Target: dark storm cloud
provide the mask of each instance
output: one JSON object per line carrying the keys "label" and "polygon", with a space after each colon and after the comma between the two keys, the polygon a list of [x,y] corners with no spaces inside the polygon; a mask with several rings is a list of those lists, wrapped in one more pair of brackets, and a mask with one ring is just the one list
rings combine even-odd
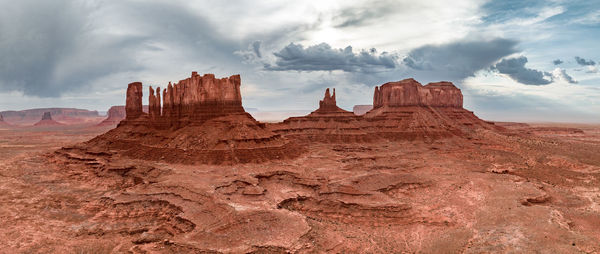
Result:
{"label": "dark storm cloud", "polygon": [[135,62],[120,62],[119,58],[129,56],[127,49],[137,44],[142,38],[134,36],[123,36],[119,38],[95,38],[99,40],[90,40],[91,28],[87,16],[94,11],[95,7],[78,2],[64,1],[22,1],[3,4],[0,13],[0,69],[0,87],[6,91],[21,91],[25,94],[43,97],[52,97],[59,96],[62,92],[83,89],[88,81],[119,70],[132,70],[138,67]]}
{"label": "dark storm cloud", "polygon": [[555,65],[559,65],[563,63],[563,61],[559,59],[555,59],[557,60],[553,60],[553,64]]}
{"label": "dark storm cloud", "polygon": [[[111,2],[88,2],[61,0],[53,1],[33,1],[27,0],[9,3],[4,0],[0,0],[5,2],[0,12],[0,88],[4,91],[19,91],[29,96],[48,97],[57,97],[66,92],[76,92],[90,89],[95,80],[120,73],[139,73],[154,64],[144,59],[144,53],[171,50],[163,55],[186,56],[186,63],[194,62],[201,58],[234,62],[238,59],[230,53],[239,48],[238,44],[224,39],[209,22],[185,6],[174,3],[125,1]],[[161,61],[165,59],[152,59],[152,61]]]}
{"label": "dark storm cloud", "polygon": [[479,70],[485,69],[503,57],[517,52],[516,46],[517,42],[513,40],[497,38],[489,41],[461,41],[438,45],[428,45],[411,50],[403,60],[405,65],[417,71],[436,73],[441,73],[446,76],[446,80],[453,80],[458,81],[474,75]]}
{"label": "dark storm cloud", "polygon": [[575,59],[578,64],[584,66],[592,66],[596,64],[593,60],[587,60],[578,56],[575,56]]}
{"label": "dark storm cloud", "polygon": [[385,52],[378,54],[374,48],[368,51],[363,50],[355,53],[350,45],[345,48],[334,49],[330,45],[323,43],[305,48],[299,44],[290,43],[278,52],[273,53],[276,58],[275,65],[266,64],[264,69],[275,71],[287,71],[291,70],[298,71],[326,71],[341,70],[347,72],[352,72],[371,73],[389,69],[394,69],[396,66],[396,56]]}
{"label": "dark storm cloud", "polygon": [[544,78],[548,77],[552,78],[550,73],[527,68],[526,69],[525,65],[528,61],[525,56],[519,56],[521,57],[504,59],[492,67],[491,69],[507,75],[514,80],[520,83],[528,85],[546,85],[551,83],[552,81]]}

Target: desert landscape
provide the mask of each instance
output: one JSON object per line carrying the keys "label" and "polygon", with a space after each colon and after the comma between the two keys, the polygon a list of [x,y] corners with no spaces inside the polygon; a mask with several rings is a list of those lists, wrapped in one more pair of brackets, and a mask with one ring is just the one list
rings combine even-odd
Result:
{"label": "desert landscape", "polygon": [[600,254],[600,5],[598,1],[442,0],[306,0],[302,1],[68,0],[0,0],[0,254],[65,254],[294,253],[393,253],[412,254],[481,253]]}
{"label": "desert landscape", "polygon": [[219,79],[211,74],[194,74],[162,90],[149,87],[149,106],[142,106],[143,86],[138,82],[128,85],[125,107],[113,108],[107,118],[90,125],[44,125],[28,128],[0,127],[0,216],[2,220],[0,236],[3,253],[305,253],[322,252],[345,253],[472,253],[519,252],[600,253],[600,125],[497,122],[484,121],[463,107],[461,91],[448,81],[423,85],[411,78],[374,87],[372,110],[360,116],[338,107],[335,90],[327,89],[317,109],[308,115],[289,118],[280,122],[260,123],[242,108],[241,79],[239,75]]}

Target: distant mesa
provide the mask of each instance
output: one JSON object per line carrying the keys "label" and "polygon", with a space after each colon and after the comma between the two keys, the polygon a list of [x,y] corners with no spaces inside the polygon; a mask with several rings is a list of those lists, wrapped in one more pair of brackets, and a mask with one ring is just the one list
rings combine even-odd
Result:
{"label": "distant mesa", "polygon": [[3,116],[5,121],[15,125],[32,125],[39,121],[45,112],[50,112],[52,116],[53,120],[63,123],[76,124],[97,123],[101,118],[97,111],[92,111],[83,109],[71,108],[40,108],[36,109],[31,109],[16,111],[4,111],[0,112]]}
{"label": "distant mesa", "polygon": [[[241,79],[239,75],[218,79],[212,74],[199,75],[194,71],[191,76],[174,84],[169,83],[165,89],[149,87],[149,98],[148,113],[144,112],[142,104],[143,88],[141,82],[135,82],[128,85],[125,109],[125,119],[120,122],[116,128],[85,143],[77,149],[92,150],[114,150],[128,157],[147,160],[158,160],[175,163],[200,164],[227,164],[259,162],[275,159],[283,159],[297,156],[304,150],[265,127],[265,124],[260,123],[244,110],[240,91]],[[116,119],[121,109],[115,109]]]}
{"label": "distant mesa", "polygon": [[366,122],[360,117],[351,112],[339,108],[336,103],[336,99],[335,88],[332,95],[327,87],[323,100],[319,101],[319,108],[305,116],[288,118],[281,123],[271,124],[269,125],[272,130],[289,138],[299,139],[304,141],[321,142],[366,142],[373,141],[374,137],[369,135],[362,130]]}
{"label": "distant mesa", "polygon": [[[107,118],[98,124],[98,126],[115,126],[119,124],[120,122],[126,118],[126,113],[125,106],[121,105],[122,106],[113,106],[108,110],[107,114]],[[147,113],[148,111],[148,105],[144,105],[143,108],[143,112]]]}
{"label": "distant mesa", "polygon": [[42,117],[40,121],[34,124],[34,126],[60,126],[65,124],[61,123],[60,123],[52,119],[52,117],[51,112],[45,112]]}
{"label": "distant mesa", "polygon": [[356,115],[363,115],[365,114],[372,109],[373,109],[373,105],[355,105],[353,108],[353,113]]}

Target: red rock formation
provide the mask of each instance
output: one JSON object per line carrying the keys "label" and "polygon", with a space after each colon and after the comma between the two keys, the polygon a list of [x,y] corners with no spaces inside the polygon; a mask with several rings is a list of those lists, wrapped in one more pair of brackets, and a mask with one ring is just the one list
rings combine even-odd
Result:
{"label": "red rock formation", "polygon": [[324,99],[319,102],[319,108],[308,115],[300,117],[291,117],[285,120],[281,123],[271,124],[269,125],[272,130],[287,137],[307,141],[332,143],[361,142],[372,141],[374,138],[361,130],[365,122],[358,116],[351,112],[339,108],[336,104],[335,88],[333,94],[330,94],[329,88],[326,88]]}
{"label": "red rock formation", "polygon": [[325,94],[324,99],[320,101],[319,102],[319,108],[314,112],[337,112],[341,110],[336,104],[336,100],[335,87],[333,90],[333,95],[330,94],[330,92],[329,88],[327,88]]}
{"label": "red rock formation", "polygon": [[395,82],[389,82],[379,87],[375,87],[374,98],[374,108],[386,106],[392,107],[413,106],[451,107],[462,108],[462,92],[450,82],[443,81],[423,86],[413,78]]}
{"label": "red rock formation", "polygon": [[369,123],[367,128],[368,132],[392,139],[432,139],[455,136],[468,136],[475,128],[492,129],[496,130],[500,128],[489,122],[483,121],[477,117],[473,113],[462,108],[462,92],[450,82],[441,82],[433,83],[423,86],[413,79],[406,79],[401,81],[387,83],[379,87],[375,87],[373,102],[374,108],[368,112],[364,116]]}
{"label": "red rock formation", "polygon": [[[148,116],[151,120],[151,124],[156,127],[169,128],[173,127],[177,128],[188,125],[191,123],[199,124],[209,119],[222,116],[234,114],[246,114],[242,106],[240,88],[241,80],[239,75],[233,75],[228,78],[216,79],[213,74],[207,74],[201,76],[193,72],[191,77],[180,81],[175,84],[169,83],[162,93],[162,107],[161,100],[160,88],[154,89],[149,86],[149,112]],[[127,110],[127,115],[126,119],[131,120],[137,119],[141,116],[139,108],[141,104],[141,83],[131,83],[127,95],[127,105],[131,104],[131,112]]]}
{"label": "red rock formation", "polygon": [[125,107],[126,106],[113,106],[108,110],[107,114],[107,118],[98,124],[98,126],[104,126],[117,125],[120,121],[124,120],[126,116]]}
{"label": "red rock formation", "polygon": [[161,160],[182,163],[224,164],[251,162],[259,162],[273,159],[293,157],[304,151],[278,134],[272,132],[245,112],[242,106],[240,90],[241,80],[239,74],[228,78],[216,79],[212,73],[200,76],[194,71],[191,77],[167,86],[162,92],[163,105],[161,106],[160,88],[154,89],[149,86],[149,107],[147,114],[142,112],[142,84],[138,82],[129,84],[126,102],[126,119],[120,122],[118,127],[86,143],[88,150],[101,148],[121,151],[120,153],[130,157],[148,160]]}
{"label": "red rock formation", "polygon": [[33,125],[36,126],[54,126],[65,125],[63,124],[53,120],[50,112],[45,112],[43,115],[41,120],[35,124]]}
{"label": "red rock formation", "polygon": [[363,115],[372,109],[373,109],[373,106],[371,105],[355,105],[353,108],[353,113],[356,115]]}
{"label": "red rock formation", "polygon": [[142,107],[143,107],[142,102],[142,82],[133,82],[128,85],[126,100],[126,119],[135,119],[141,116],[143,112]]}
{"label": "red rock formation", "polygon": [[[96,126],[115,126],[120,122],[126,118],[126,113],[125,106],[113,106],[108,110],[107,114],[107,118],[101,122]],[[149,111],[149,106],[144,104],[143,108],[143,112],[148,113]]]}

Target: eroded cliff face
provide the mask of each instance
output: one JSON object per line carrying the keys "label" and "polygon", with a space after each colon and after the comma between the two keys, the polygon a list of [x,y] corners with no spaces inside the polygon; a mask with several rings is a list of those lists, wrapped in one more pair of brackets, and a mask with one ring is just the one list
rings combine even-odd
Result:
{"label": "eroded cliff face", "polygon": [[498,130],[502,128],[497,126],[492,123],[481,120],[471,112],[463,108],[463,99],[461,91],[450,82],[445,81],[432,83],[423,86],[413,78],[400,81],[386,83],[374,89],[373,103],[374,107],[363,116],[368,123],[365,131],[393,140],[398,139],[407,139],[412,140],[416,139],[431,140],[442,138],[456,137],[467,138],[472,135],[478,129]]}
{"label": "eroded cliff face", "polygon": [[[201,123],[212,118],[234,114],[245,114],[242,104],[240,91],[241,79],[239,75],[233,75],[227,78],[218,79],[212,74],[199,75],[194,71],[191,76],[174,84],[169,83],[165,89],[158,88],[149,87],[149,108],[148,113],[149,123],[156,127],[161,127],[176,128],[185,126],[191,123]],[[141,83],[131,83],[127,95],[127,115],[126,119],[131,120],[138,119],[141,115]]]}
{"label": "eroded cliff face", "polygon": [[84,147],[85,150],[114,150],[128,157],[147,160],[157,160],[175,163],[198,164],[229,164],[264,161],[298,156],[303,150],[270,130],[263,124],[256,121],[242,106],[240,90],[241,80],[239,75],[234,75],[227,78],[218,79],[212,74],[199,75],[194,71],[190,77],[175,84],[169,83],[165,89],[149,87],[148,113],[143,113],[142,98],[142,83],[136,82],[128,85],[125,110],[127,118],[120,122],[118,127],[87,142]]}
{"label": "eroded cliff face", "polygon": [[128,85],[127,93],[126,98],[126,119],[135,119],[142,115],[143,112],[142,107],[143,107],[142,102],[142,82],[133,82]]}
{"label": "eroded cliff face", "polygon": [[442,81],[443,82],[430,83],[424,86],[415,80],[411,78],[395,82],[389,82],[375,88],[373,100],[375,108],[386,106],[392,107],[413,106],[450,107],[462,108],[463,102],[462,94],[460,90],[450,82]]}

